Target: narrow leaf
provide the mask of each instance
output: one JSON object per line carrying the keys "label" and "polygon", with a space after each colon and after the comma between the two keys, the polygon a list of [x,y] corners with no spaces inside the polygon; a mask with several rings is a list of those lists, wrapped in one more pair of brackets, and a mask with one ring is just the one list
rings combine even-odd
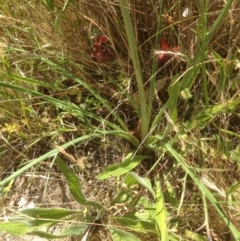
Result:
{"label": "narrow leaf", "polygon": [[138,88],[140,104],[141,108],[141,139],[143,140],[147,135],[149,130],[150,116],[148,112],[147,104],[145,95],[144,91],[144,87],[142,74],[142,70],[140,64],[139,57],[137,49],[136,40],[134,34],[134,30],[131,19],[130,12],[129,4],[127,0],[121,0],[119,1],[120,5],[122,14],[125,27],[128,41],[131,58],[133,62],[134,70],[136,77],[137,84]]}
{"label": "narrow leaf", "polygon": [[155,216],[157,228],[160,238],[161,236],[161,241],[168,241],[169,239],[168,240],[167,222],[167,212],[165,206],[164,199],[160,184],[159,178],[157,176],[156,185],[156,218]]}
{"label": "narrow leaf", "polygon": [[88,227],[88,225],[84,224],[83,225],[73,226],[66,229],[64,231],[57,235],[58,234],[52,234],[47,232],[39,231],[35,231],[31,232],[31,234],[36,235],[42,238],[52,239],[65,238],[63,237],[76,236],[83,235],[86,230]]}
{"label": "narrow leaf", "polygon": [[66,165],[60,157],[56,158],[56,161],[59,168],[65,177],[68,183],[69,189],[71,194],[72,194],[76,201],[83,205],[86,205],[87,200],[84,195],[82,191],[79,179]]}
{"label": "narrow leaf", "polygon": [[68,7],[72,1],[73,0],[66,0],[64,4],[64,6],[62,10],[64,13]]}
{"label": "narrow leaf", "polygon": [[14,222],[23,223],[31,227],[37,227],[51,223],[60,221],[63,218],[72,214],[76,214],[78,212],[65,209],[44,208],[33,208],[31,209],[26,209],[21,211],[17,214],[10,217],[9,218],[10,221]]}
{"label": "narrow leaf", "polygon": [[138,155],[132,157],[132,154],[131,154],[126,157],[126,158],[121,164],[117,164],[111,165],[104,169],[102,173],[100,173],[97,177],[97,179],[101,180],[106,179],[112,177],[116,177],[124,174],[130,171],[134,168],[143,160],[149,157],[148,156]]}
{"label": "narrow leaf", "polygon": [[55,219],[60,219],[67,216],[72,214],[76,214],[76,211],[69,210],[65,209],[61,209],[47,208],[33,208],[31,209],[27,209],[20,211],[21,214],[26,215],[30,217],[37,218]]}
{"label": "narrow leaf", "polygon": [[111,236],[113,241],[121,241],[125,240],[132,241],[141,241],[138,237],[131,233],[112,227],[107,228],[109,229]]}
{"label": "narrow leaf", "polygon": [[189,121],[184,124],[184,126],[186,126],[188,132],[194,128],[199,125],[200,125],[204,122],[209,120],[219,114],[223,113],[227,113],[231,112],[239,106],[240,102],[240,98],[235,99],[237,100],[227,102],[212,106],[200,112],[196,115]]}
{"label": "narrow leaf", "polygon": [[198,177],[192,170],[185,162],[183,158],[177,153],[169,143],[165,143],[167,144],[164,144],[166,148],[172,155],[175,159],[181,166],[186,173],[190,176],[195,183],[196,185],[202,193],[203,196],[206,197],[213,206],[218,213],[220,217],[224,222],[231,232],[235,239],[236,240],[240,240],[240,233],[229,219],[229,218],[224,212],[220,206],[217,202],[216,198],[214,196],[209,190],[201,181]]}

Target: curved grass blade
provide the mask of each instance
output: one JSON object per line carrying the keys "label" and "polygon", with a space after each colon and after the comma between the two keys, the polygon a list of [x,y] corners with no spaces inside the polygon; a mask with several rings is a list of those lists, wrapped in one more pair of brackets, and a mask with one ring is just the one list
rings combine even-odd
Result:
{"label": "curved grass blade", "polygon": [[[23,167],[12,174],[8,177],[4,179],[4,180],[0,182],[0,194],[4,193],[3,192],[4,186],[9,182],[33,166],[41,162],[46,159],[58,154],[59,150],[57,149],[55,149],[43,155],[38,158],[34,159],[28,164]],[[61,146],[60,147],[64,149],[68,148],[68,147],[80,142],[85,141],[83,140],[88,140],[92,138],[100,137],[102,135],[98,134],[89,134],[91,135],[86,135],[82,137],[77,138]]]}
{"label": "curved grass blade", "polygon": [[201,181],[197,176],[184,161],[184,160],[173,148],[169,143],[164,143],[164,145],[169,152],[181,166],[186,173],[190,176],[198,188],[202,193],[203,196],[206,197],[213,206],[218,213],[220,217],[224,222],[231,232],[235,239],[236,240],[240,240],[240,233],[229,219],[220,206],[217,202],[216,198],[214,196],[209,190]]}
{"label": "curved grass blade", "polygon": [[[128,129],[126,125],[122,119],[119,116],[112,108],[108,101],[100,95],[98,91],[93,88],[85,81],[81,79],[65,69],[62,68],[62,67],[55,63],[47,59],[40,59],[54,69],[56,71],[59,73],[60,73],[68,78],[73,79],[86,89],[101,102],[116,119],[122,128],[123,130],[128,131]],[[118,127],[117,129],[119,129]]]}
{"label": "curved grass blade", "polygon": [[[50,151],[43,155],[38,158],[31,160],[29,164],[26,165],[12,174],[8,177],[2,181],[0,183],[0,194],[1,196],[4,192],[4,189],[5,185],[18,176],[33,166],[45,160],[46,159],[58,154],[59,150],[59,149],[56,148],[56,149]],[[96,138],[102,137],[104,132],[104,135],[113,135],[115,134],[120,136],[130,141],[134,144],[137,144],[136,140],[130,134],[125,132],[111,131],[106,131],[102,132],[86,135],[75,139],[61,146],[60,147],[60,148],[65,149],[75,144],[88,140]],[[131,138],[129,137],[130,135],[131,137]]]}

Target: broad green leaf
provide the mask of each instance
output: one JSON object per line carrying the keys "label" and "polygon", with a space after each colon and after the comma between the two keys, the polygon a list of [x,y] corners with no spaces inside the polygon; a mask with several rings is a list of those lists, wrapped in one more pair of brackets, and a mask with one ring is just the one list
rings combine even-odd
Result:
{"label": "broad green leaf", "polygon": [[23,223],[4,222],[1,222],[0,225],[0,230],[1,232],[5,232],[12,235],[17,236],[23,235],[33,230],[32,229],[32,228],[27,225]]}
{"label": "broad green leaf", "polygon": [[155,214],[156,207],[156,203],[149,200],[151,199],[145,197],[141,197],[137,200],[133,202],[135,202],[135,206],[144,207],[144,208],[155,212],[153,213]]}
{"label": "broad green leaf", "polygon": [[154,150],[160,141],[163,139],[162,136],[158,135],[150,135],[147,139],[145,145],[147,147]]}
{"label": "broad green leaf", "polygon": [[84,225],[79,225],[70,227],[65,229],[64,231],[57,235],[58,234],[52,234],[47,232],[39,231],[35,231],[31,232],[31,234],[36,235],[43,238],[52,239],[64,238],[65,237],[76,236],[83,235],[85,231],[86,231],[89,226],[90,225],[82,224]]}
{"label": "broad green leaf", "polygon": [[141,241],[138,237],[133,234],[116,228],[112,227],[108,227],[109,230],[113,241]]}
{"label": "broad green leaf", "polygon": [[154,216],[155,218],[156,209],[152,210],[142,208],[138,207],[138,211],[132,212],[127,213],[127,214],[123,216],[126,218],[134,219],[133,218],[133,216],[135,220],[139,220],[143,222],[152,223],[150,224],[155,225],[155,221]]}
{"label": "broad green leaf", "polygon": [[125,202],[125,206],[131,210],[135,210],[127,213],[123,216],[126,218],[127,218],[144,221],[154,224],[155,223],[156,205],[156,204],[152,202],[148,199],[144,197],[140,197],[138,198],[134,197],[130,202],[126,203]]}
{"label": "broad green leaf", "polygon": [[72,214],[76,214],[78,212],[65,209],[44,208],[33,208],[31,209],[26,209],[21,211],[17,214],[10,217],[8,218],[13,222],[19,222],[24,223],[29,226],[32,227],[38,227],[44,225],[46,225],[50,223],[57,222],[61,221],[61,219]]}
{"label": "broad green leaf", "polygon": [[[140,184],[143,186],[152,193],[153,197],[155,197],[155,193],[152,187],[150,180],[146,178],[139,177],[136,173],[130,172],[125,176],[124,181],[123,180],[124,185],[120,190],[116,197],[112,200],[111,205],[112,206],[116,204],[117,203],[126,203],[126,204],[132,201],[132,194],[131,195],[132,190],[131,189],[133,185]],[[146,200],[145,199],[146,208],[152,208],[149,206],[153,206]],[[142,201],[140,205],[140,201],[136,203],[136,199],[134,199],[134,200],[135,205],[143,206],[144,206]],[[151,212],[148,210],[142,215],[148,216],[148,217],[152,215],[148,213]],[[133,206],[134,204],[131,204],[131,203],[128,205]]]}
{"label": "broad green leaf", "polygon": [[126,158],[121,164],[117,164],[111,165],[104,169],[102,173],[100,173],[97,177],[97,179],[101,180],[106,179],[111,177],[115,177],[120,176],[130,171],[134,168],[143,160],[149,157],[147,156],[141,155],[137,155],[132,157],[132,154],[131,154],[126,157]]}
{"label": "broad green leaf", "polygon": [[53,219],[55,220],[62,219],[62,218],[72,214],[76,214],[78,212],[66,209],[46,208],[30,208],[32,209],[27,209],[20,211],[21,214],[26,215],[30,217],[37,218]]}
{"label": "broad green leaf", "polygon": [[128,228],[132,229],[134,231],[142,233],[156,233],[155,224],[150,222],[140,220],[133,216],[134,217],[113,217],[112,220],[116,221],[121,224]]}
{"label": "broad green leaf", "polygon": [[124,179],[124,183],[129,187],[130,187],[135,184],[140,184],[146,188],[146,189],[150,191],[154,198],[155,198],[155,193],[152,187],[150,180],[148,178],[144,178],[140,177],[135,173],[133,172],[131,172],[127,174]]}
{"label": "broad green leaf", "polygon": [[76,201],[83,205],[86,205],[87,200],[84,195],[82,191],[79,179],[66,165],[60,157],[57,157],[56,160],[58,166],[61,171],[65,177],[68,183],[69,189],[71,194],[72,194]]}
{"label": "broad green leaf", "polygon": [[156,224],[159,236],[161,237],[161,241],[166,241],[170,240],[168,239],[167,220],[167,211],[166,211],[164,199],[163,194],[161,189],[159,177],[157,177],[156,184],[156,214],[155,218],[156,220]]}

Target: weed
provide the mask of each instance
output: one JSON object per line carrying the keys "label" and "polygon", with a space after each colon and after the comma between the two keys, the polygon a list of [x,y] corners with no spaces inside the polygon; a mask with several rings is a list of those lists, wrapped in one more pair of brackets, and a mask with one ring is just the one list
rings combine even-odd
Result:
{"label": "weed", "polygon": [[[30,234],[49,239],[62,238],[84,240],[239,240],[239,136],[239,32],[238,0],[220,1],[144,1],[123,0],[115,1],[62,1],[44,0],[39,3],[32,1],[1,1],[1,34],[0,57],[1,61],[0,102],[0,135],[2,214],[4,222],[0,222],[0,230],[15,236]],[[24,206],[20,200],[32,203]]]}

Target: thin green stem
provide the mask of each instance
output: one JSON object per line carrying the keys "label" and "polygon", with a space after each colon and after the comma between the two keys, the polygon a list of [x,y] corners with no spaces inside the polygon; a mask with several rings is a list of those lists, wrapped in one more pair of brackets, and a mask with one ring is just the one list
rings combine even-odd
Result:
{"label": "thin green stem", "polygon": [[128,41],[131,58],[133,62],[136,78],[138,89],[140,103],[141,111],[141,140],[143,141],[147,135],[149,130],[150,116],[150,114],[147,108],[146,96],[145,95],[142,75],[138,52],[137,49],[136,42],[133,29],[132,23],[130,15],[130,10],[128,4],[126,0],[120,0],[121,10],[123,17]]}

